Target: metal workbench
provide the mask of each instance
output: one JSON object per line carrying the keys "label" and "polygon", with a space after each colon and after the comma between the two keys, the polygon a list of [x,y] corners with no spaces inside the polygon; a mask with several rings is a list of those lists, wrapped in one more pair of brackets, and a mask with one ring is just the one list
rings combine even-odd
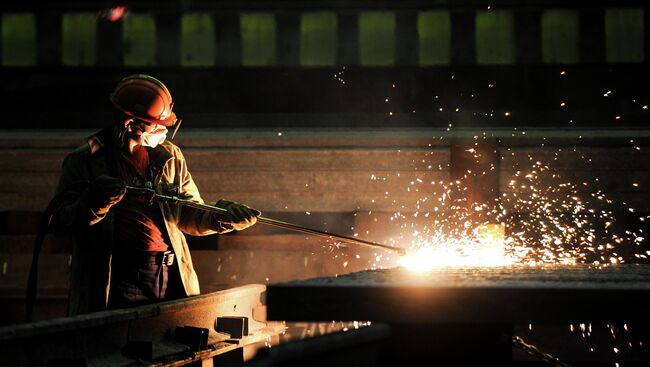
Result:
{"label": "metal workbench", "polygon": [[400,268],[366,271],[339,276],[270,285],[266,294],[270,320],[365,320],[389,322],[448,323],[538,323],[644,321],[650,320],[650,265],[620,265],[600,269],[580,266],[469,268],[442,268],[420,273]]}
{"label": "metal workbench", "polygon": [[[578,266],[470,268],[441,268],[422,273],[412,272],[402,268],[364,271],[340,276],[297,281],[271,285],[267,291],[268,318],[272,320],[362,320],[385,323],[390,327],[389,347],[381,349],[378,360],[382,366],[429,364],[453,365],[474,364],[505,366],[526,365],[532,361],[513,348],[512,337],[533,325],[548,326],[547,338],[555,338],[572,323],[590,323],[605,325],[611,323],[628,323],[636,330],[644,330],[650,318],[650,265],[620,265],[600,269]],[[607,354],[576,353],[570,349],[572,338],[564,336],[561,356],[576,365],[612,364],[621,360]],[[647,365],[650,355],[646,348],[624,361],[626,365]]]}

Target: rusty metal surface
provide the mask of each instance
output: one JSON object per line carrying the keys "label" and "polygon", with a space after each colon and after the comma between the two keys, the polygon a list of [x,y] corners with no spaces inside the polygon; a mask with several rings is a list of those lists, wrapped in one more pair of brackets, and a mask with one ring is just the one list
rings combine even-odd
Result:
{"label": "rusty metal surface", "polygon": [[391,322],[466,323],[538,323],[640,321],[649,321],[648,311],[650,304],[650,265],[624,265],[602,269],[579,267],[551,267],[443,268],[424,273],[414,273],[401,268],[359,272],[337,277],[322,278],[271,285],[267,291],[267,303],[269,310],[269,319],[298,320],[365,320]]}
{"label": "rusty metal surface", "polygon": [[[99,312],[73,317],[56,319],[26,324],[21,324],[0,328],[0,351],[3,365],[14,366],[46,366],[56,364],[69,364],[91,366],[124,366],[134,364],[135,360],[122,354],[122,350],[128,342],[151,342],[153,358],[146,364],[165,365],[182,365],[198,360],[211,358],[234,349],[262,342],[285,329],[281,323],[266,323],[266,309],[261,299],[265,289],[265,285],[248,285],[231,289],[179,300],[127,309]],[[173,332],[177,326],[192,326],[209,330],[208,349],[192,353],[185,345],[174,341]],[[215,332],[216,317],[233,315],[248,317],[250,336],[239,339],[231,339],[229,335]]]}

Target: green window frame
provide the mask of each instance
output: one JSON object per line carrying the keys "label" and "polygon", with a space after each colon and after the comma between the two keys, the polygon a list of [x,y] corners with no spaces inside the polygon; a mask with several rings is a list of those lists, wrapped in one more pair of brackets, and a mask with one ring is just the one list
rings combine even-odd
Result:
{"label": "green window frame", "polygon": [[338,36],[337,31],[338,19],[336,13],[330,12],[301,13],[300,24],[300,65],[308,67],[329,66],[335,66],[337,59]]}
{"label": "green window frame", "polygon": [[608,63],[639,63],[644,61],[644,8],[607,8],[605,14],[605,26],[606,58]]}
{"label": "green window frame", "polygon": [[2,64],[5,66],[31,66],[36,65],[37,51],[36,19],[34,14],[30,13],[4,13],[2,17]]}
{"label": "green window frame", "polygon": [[97,15],[94,13],[64,13],[62,19],[62,64],[65,66],[92,66],[96,64]]}
{"label": "green window frame", "polygon": [[210,67],[215,65],[215,27],[213,18],[211,14],[203,13],[189,13],[183,15],[181,19],[181,66],[186,67]]}
{"label": "green window frame", "polygon": [[361,65],[366,66],[392,66],[395,62],[395,38],[396,21],[394,12],[372,11],[367,12],[361,12],[359,15],[359,60]]}
{"label": "green window frame", "polygon": [[424,12],[419,12],[417,18],[417,24],[419,51],[419,65],[424,66],[447,65],[450,63],[451,55],[451,19],[449,11],[428,11]]}
{"label": "green window frame", "polygon": [[131,13],[123,20],[123,36],[122,34],[124,48],[123,59],[124,66],[152,66],[156,65],[156,30],[155,19],[152,14],[143,14]]}
{"label": "green window frame", "polygon": [[276,40],[277,26],[274,14],[270,13],[245,13],[240,16],[240,24],[242,47],[242,65],[248,67],[256,67],[273,66],[277,64],[276,49]]}
{"label": "green window frame", "polygon": [[551,64],[574,64],[579,62],[579,22],[580,20],[578,11],[574,10],[568,10],[552,9],[543,12],[541,19],[542,49],[542,59],[544,63]]}
{"label": "green window frame", "polygon": [[514,16],[512,11],[508,10],[488,10],[476,12],[475,25],[476,55],[478,64],[485,65],[495,64],[500,65],[516,64],[516,53],[514,27]]}

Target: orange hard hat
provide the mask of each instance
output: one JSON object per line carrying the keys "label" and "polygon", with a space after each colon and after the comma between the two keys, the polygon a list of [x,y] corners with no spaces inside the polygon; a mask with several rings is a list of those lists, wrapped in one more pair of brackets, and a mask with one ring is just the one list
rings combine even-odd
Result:
{"label": "orange hard hat", "polygon": [[140,120],[169,127],[174,125],[177,119],[176,114],[172,111],[173,105],[172,97],[165,85],[160,81],[152,76],[141,74],[135,74],[124,78],[118,83],[114,90],[110,95],[110,99],[114,106],[128,115]]}

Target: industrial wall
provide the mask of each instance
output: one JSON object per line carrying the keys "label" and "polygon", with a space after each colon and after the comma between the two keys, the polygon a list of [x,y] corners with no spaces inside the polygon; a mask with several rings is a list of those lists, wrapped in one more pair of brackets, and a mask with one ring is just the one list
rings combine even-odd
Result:
{"label": "industrial wall", "polygon": [[[167,1],[159,2],[133,1],[120,4],[64,1],[7,3],[0,6],[0,50],[1,74],[0,99],[16,108],[6,111],[3,128],[81,128],[103,126],[110,117],[107,95],[118,80],[128,74],[146,72],[168,83],[176,102],[176,109],[193,127],[212,128],[324,127],[441,127],[453,122],[454,126],[580,125],[603,126],[624,122],[626,126],[642,126],[641,102],[648,99],[648,92],[638,80],[648,79],[648,4],[643,1],[508,1],[354,1],[278,1]],[[38,108],[33,108],[34,90],[47,97],[38,99]],[[614,92],[607,101],[601,98],[608,90]]]}
{"label": "industrial wall", "polygon": [[[0,6],[0,99],[4,104],[0,133],[0,303],[3,310],[1,324],[20,320],[25,285],[37,223],[54,190],[63,157],[96,129],[111,125],[112,109],[107,95],[123,76],[144,72],[158,77],[171,89],[177,114],[185,121],[175,142],[183,148],[190,168],[206,202],[226,198],[258,207],[267,216],[337,233],[407,247],[426,224],[442,222],[469,208],[472,201],[494,203],[499,198],[499,221],[531,222],[543,209],[521,200],[543,192],[561,215],[577,207],[617,217],[615,230],[642,238],[648,218],[648,105],[650,101],[648,57],[648,4],[642,0],[600,1],[383,1],[355,0],[345,1],[137,1],[121,3],[67,1],[4,3]],[[203,292],[252,282],[265,283],[343,273],[396,264],[394,255],[258,225],[241,233],[189,239]],[[49,236],[42,254],[38,318],[64,315],[70,257],[66,238]],[[632,250],[615,254],[627,261],[646,261],[633,255],[647,250],[632,242]],[[463,197],[470,198],[461,205],[448,202]]]}
{"label": "industrial wall", "polygon": [[98,67],[107,66],[134,67],[160,66],[169,67],[281,66],[324,67],[341,65],[374,67],[379,66],[507,65],[518,64],[645,63],[645,12],[647,5],[642,1],[609,2],[601,1],[582,2],[578,1],[558,2],[541,0],[519,4],[510,1],[476,2],[391,2],[357,1],[343,3],[293,2],[275,3],[215,1],[209,4],[196,2],[178,7],[161,6],[152,7],[146,2],[136,2],[131,6],[108,6],[94,2],[76,3],[66,9],[53,3],[37,6],[28,4],[5,6],[2,16],[2,64],[6,66],[31,66]]}
{"label": "industrial wall", "polygon": [[[404,246],[410,245],[407,234],[421,227],[422,220],[430,224],[434,218],[451,217],[459,208],[441,206],[437,201],[463,168],[452,157],[454,144],[461,142],[463,147],[490,145],[497,156],[496,180],[477,182],[482,185],[496,185],[476,192],[495,190],[497,195],[528,194],[525,189],[509,184],[512,180],[533,173],[541,161],[550,169],[533,183],[539,187],[551,187],[568,182],[577,186],[577,190],[561,191],[558,195],[577,195],[589,203],[590,195],[601,189],[613,201],[604,207],[595,205],[588,208],[611,210],[621,228],[640,228],[638,219],[648,215],[648,135],[635,130],[608,131],[498,130],[490,131],[460,130],[454,131],[402,129],[366,130],[353,129],[305,130],[185,130],[175,141],[183,148],[190,169],[207,202],[225,198],[246,203],[263,211],[265,216],[346,235]],[[273,282],[347,273],[373,267],[394,266],[398,258],[392,254],[258,225],[241,233],[190,239],[203,291],[221,289],[240,284]],[[79,144],[90,131],[34,132],[6,132],[1,139],[0,167],[3,173],[3,187],[0,193],[0,260],[2,264],[0,283],[4,305],[13,309],[2,322],[9,322],[23,311],[21,307],[37,222],[55,187],[61,162],[66,153]],[[48,236],[41,258],[40,297],[52,305],[40,307],[45,317],[64,313],[70,251],[65,237]],[[413,213],[433,212],[430,218],[414,218]],[[506,208],[517,216],[522,208],[511,205]],[[462,149],[460,154],[475,154]],[[628,263],[641,259],[627,258]]]}

